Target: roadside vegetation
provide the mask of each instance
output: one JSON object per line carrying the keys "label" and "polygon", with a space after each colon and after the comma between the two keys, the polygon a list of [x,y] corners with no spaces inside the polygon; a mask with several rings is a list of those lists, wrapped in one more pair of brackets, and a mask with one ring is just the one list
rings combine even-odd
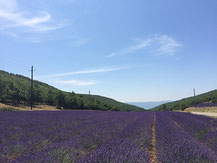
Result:
{"label": "roadside vegetation", "polygon": [[10,108],[8,108],[0,107],[0,111],[18,111],[18,109]]}

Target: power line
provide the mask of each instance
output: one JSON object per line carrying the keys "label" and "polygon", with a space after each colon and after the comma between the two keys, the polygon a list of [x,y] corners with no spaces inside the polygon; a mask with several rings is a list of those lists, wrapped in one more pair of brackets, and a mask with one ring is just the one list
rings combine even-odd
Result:
{"label": "power line", "polygon": [[33,77],[33,73],[35,70],[34,71],[33,67],[32,65],[30,72],[31,70],[31,88],[30,92],[31,90],[30,95],[30,101],[31,109],[32,111],[33,103],[33,99],[34,101],[33,96],[34,92],[33,91],[33,81],[34,83]]}
{"label": "power line", "polygon": [[194,98],[194,105],[196,109],[196,97],[195,88],[193,88]]}

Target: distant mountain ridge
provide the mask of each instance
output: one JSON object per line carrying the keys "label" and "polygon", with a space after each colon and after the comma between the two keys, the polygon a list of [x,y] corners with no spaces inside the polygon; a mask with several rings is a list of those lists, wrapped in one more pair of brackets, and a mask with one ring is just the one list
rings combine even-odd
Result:
{"label": "distant mountain ridge", "polygon": [[160,101],[146,102],[127,102],[127,104],[129,104],[144,108],[145,109],[150,109],[154,107],[158,106],[165,103],[171,102],[173,101],[168,101],[170,100],[166,101]]}
{"label": "distant mountain ridge", "polygon": [[[116,111],[144,111],[144,109],[139,107],[119,102],[110,98],[105,97],[101,96],[91,95],[77,94],[73,92],[68,92],[62,91],[54,87],[42,82],[38,81],[34,81],[34,94],[33,98],[35,104],[43,104],[55,106],[60,109],[62,108],[66,109],[87,110],[93,110]],[[20,104],[25,105],[29,105],[30,97],[30,79],[26,77],[21,75],[17,75],[0,70],[0,103],[8,103],[14,105],[18,105]]]}

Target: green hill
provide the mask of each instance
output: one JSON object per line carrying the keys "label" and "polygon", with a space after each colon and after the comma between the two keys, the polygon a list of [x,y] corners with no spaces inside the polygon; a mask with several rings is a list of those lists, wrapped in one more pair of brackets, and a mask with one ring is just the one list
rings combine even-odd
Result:
{"label": "green hill", "polygon": [[[118,108],[124,108],[125,111],[129,111],[133,109],[135,110],[139,110],[138,111],[142,109],[143,112],[144,110],[145,109],[136,106],[134,105],[124,103],[116,101],[116,100],[110,98],[97,95],[93,95],[90,97],[94,97],[93,98],[102,102],[107,103],[113,106],[116,106]],[[82,97],[86,97],[87,99],[88,95],[81,94]]]}
{"label": "green hill", "polygon": [[195,97],[190,97],[182,99],[177,101],[166,103],[156,107],[152,108],[151,110],[156,111],[160,111],[167,110],[165,111],[179,110],[183,110],[191,106],[192,106],[208,102],[216,102],[217,100],[217,90],[215,90],[205,93],[199,95],[194,98]]}
{"label": "green hill", "polygon": [[[34,100],[34,104],[43,104],[55,106],[58,108],[82,110],[103,110],[108,111],[106,110],[117,111],[144,111],[144,109],[139,107],[118,102],[112,99],[100,96],[92,95],[91,96],[82,94],[77,94],[73,92],[65,92],[60,90],[45,83],[38,81],[34,81],[34,94],[33,98]],[[16,105],[29,105],[30,97],[30,79],[21,75],[17,75],[0,70],[0,102],[2,103]]]}

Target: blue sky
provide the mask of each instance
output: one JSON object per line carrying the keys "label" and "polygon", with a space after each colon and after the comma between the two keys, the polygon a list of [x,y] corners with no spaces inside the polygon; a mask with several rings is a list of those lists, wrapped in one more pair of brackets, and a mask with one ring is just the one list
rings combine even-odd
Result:
{"label": "blue sky", "polygon": [[125,102],[174,100],[184,98],[192,95],[192,89],[196,88],[197,94],[216,89],[217,85],[217,78],[216,74],[217,66],[217,21],[216,17],[217,13],[217,0],[211,0],[207,1],[201,0],[160,0],[156,1],[138,0],[62,0],[39,0],[35,1],[23,0],[0,0],[0,69],[10,72],[26,76],[30,76],[29,70],[32,64],[35,68],[35,79],[45,82],[65,91],[73,91],[77,93],[88,93],[89,89],[94,94],[110,97]]}

